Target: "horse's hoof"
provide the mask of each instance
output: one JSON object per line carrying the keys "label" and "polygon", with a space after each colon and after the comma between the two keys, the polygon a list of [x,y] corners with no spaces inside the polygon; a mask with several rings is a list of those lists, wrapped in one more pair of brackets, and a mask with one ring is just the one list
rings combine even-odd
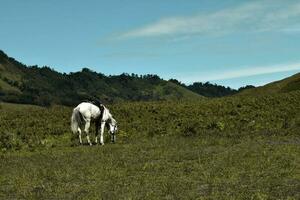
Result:
{"label": "horse's hoof", "polygon": [[99,143],[101,146],[105,144],[103,143]]}

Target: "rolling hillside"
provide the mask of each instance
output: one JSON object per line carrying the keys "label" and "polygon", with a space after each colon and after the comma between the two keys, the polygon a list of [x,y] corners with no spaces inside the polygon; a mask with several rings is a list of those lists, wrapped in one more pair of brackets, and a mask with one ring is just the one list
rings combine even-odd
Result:
{"label": "rolling hillside", "polygon": [[136,101],[184,99],[194,99],[201,98],[201,96],[181,86],[162,79],[156,75],[147,75],[139,76],[135,74],[123,74],[115,76],[106,76],[103,74],[94,72],[86,68],[82,69],[82,71],[68,74],[59,73],[48,67],[44,67],[40,68],[36,66],[32,66],[28,67],[12,58],[8,57],[3,51],[0,51],[0,100],[7,102],[43,105],[59,104],[64,105],[73,105],[83,100],[87,99],[98,98],[105,102],[117,102],[125,100]]}
{"label": "rolling hillside", "polygon": [[300,73],[298,73],[290,77],[286,78],[282,80],[276,81],[260,87],[243,90],[243,91],[238,94],[241,95],[256,95],[271,94],[284,93],[293,91],[298,90],[300,90]]}
{"label": "rolling hillside", "polygon": [[[299,146],[300,120],[300,90],[288,93],[259,96],[237,96],[193,101],[123,102],[108,106],[118,122],[119,130],[116,144],[110,144],[109,133],[105,133],[105,145],[79,146],[78,136],[71,133],[69,125],[72,108],[63,106],[52,106],[48,108],[37,106],[0,103],[0,199],[243,199],[300,199],[300,150]],[[91,138],[94,142],[95,127],[91,126]]]}

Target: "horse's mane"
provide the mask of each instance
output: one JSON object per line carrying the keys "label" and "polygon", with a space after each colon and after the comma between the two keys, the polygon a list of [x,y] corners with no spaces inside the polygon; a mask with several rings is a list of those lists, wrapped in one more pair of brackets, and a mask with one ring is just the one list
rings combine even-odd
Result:
{"label": "horse's mane", "polygon": [[103,118],[103,116],[105,108],[103,104],[102,103],[99,107],[100,111],[100,115],[99,118],[101,121]]}
{"label": "horse's mane", "polygon": [[102,104],[102,102],[98,100],[85,100],[83,101],[91,104],[92,104],[96,106],[100,109],[100,114],[99,119],[102,119],[103,117],[104,109],[105,109],[109,110]]}
{"label": "horse's mane", "polygon": [[92,104],[100,108],[101,106],[102,105],[103,105],[101,101],[97,100],[84,100],[83,102],[91,103]]}

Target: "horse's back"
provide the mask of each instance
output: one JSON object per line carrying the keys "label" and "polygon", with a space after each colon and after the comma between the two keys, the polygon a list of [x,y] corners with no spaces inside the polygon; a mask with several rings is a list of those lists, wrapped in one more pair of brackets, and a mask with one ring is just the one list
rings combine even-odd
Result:
{"label": "horse's back", "polygon": [[87,107],[91,106],[91,103],[87,102],[83,102],[79,104],[78,105],[75,109],[77,108],[82,109],[89,108]]}
{"label": "horse's back", "polygon": [[87,102],[83,102],[79,104],[75,109],[78,109],[81,114],[86,117],[92,117],[94,118],[99,116],[100,114],[100,109],[98,107],[91,103]]}

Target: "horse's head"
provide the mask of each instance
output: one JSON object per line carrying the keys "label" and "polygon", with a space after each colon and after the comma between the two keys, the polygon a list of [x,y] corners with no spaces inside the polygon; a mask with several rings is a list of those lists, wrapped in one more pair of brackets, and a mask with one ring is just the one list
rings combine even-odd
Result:
{"label": "horse's head", "polygon": [[106,121],[106,126],[111,136],[111,141],[114,143],[116,139],[116,134],[118,130],[117,124],[116,120],[112,117],[112,115],[108,109],[104,106],[103,105],[103,110],[102,114],[103,112],[102,120]]}
{"label": "horse's head", "polygon": [[109,124],[109,131],[111,135],[111,141],[114,143],[116,139],[116,134],[118,131],[117,123],[115,119],[111,118],[111,119],[108,124]]}

